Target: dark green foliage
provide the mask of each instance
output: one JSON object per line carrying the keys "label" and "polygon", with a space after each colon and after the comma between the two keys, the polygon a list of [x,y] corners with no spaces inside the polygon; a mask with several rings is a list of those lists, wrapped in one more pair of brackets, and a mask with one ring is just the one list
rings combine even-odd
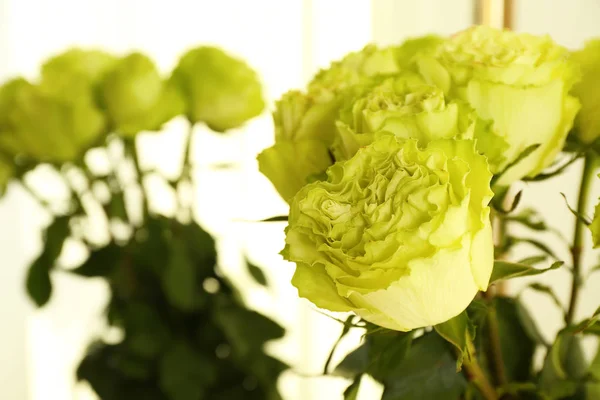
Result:
{"label": "dark green foliage", "polygon": [[26,286],[28,294],[38,307],[45,305],[51,296],[52,288],[50,277],[50,271],[54,268],[56,259],[58,258],[62,250],[65,241],[69,235],[70,231],[68,217],[57,217],[47,228],[44,233],[43,238],[44,247],[41,253],[35,261],[30,265],[26,280]]}
{"label": "dark green foliage", "polygon": [[267,286],[268,283],[265,275],[261,268],[259,267],[247,260],[246,262],[248,270],[248,271],[255,281],[259,284],[263,286]]}
{"label": "dark green foliage", "polygon": [[358,382],[362,374],[368,374],[383,384],[385,388],[382,400],[435,400],[439,399],[448,400],[458,399],[465,390],[467,382],[464,376],[456,371],[456,359],[453,353],[452,346],[435,332],[429,332],[413,340],[413,333],[404,333],[381,329],[373,330],[370,325],[363,344],[351,353],[336,367],[334,374],[354,379],[354,383],[346,391],[346,398],[351,399],[358,387]]}
{"label": "dark green foliage", "polygon": [[[538,275],[548,271],[560,268],[564,263],[561,261],[554,262],[549,268],[539,269],[530,266],[532,260],[525,260],[526,262],[515,263],[499,260],[495,261],[489,284],[502,280],[521,277]],[[535,261],[539,261],[536,257]]]}
{"label": "dark green foliage", "polygon": [[[536,346],[536,344],[529,334],[524,326],[523,319],[530,320],[529,315],[522,316],[518,313],[526,313],[525,309],[519,310],[520,305],[516,300],[506,297],[497,297],[493,299],[491,306],[495,312],[498,325],[498,334],[507,380],[510,382],[526,382],[532,378],[532,368],[533,356]],[[486,331],[490,328],[489,325],[484,325],[481,337],[485,344],[483,348],[490,344],[485,341],[489,336]],[[533,324],[533,320],[529,323]]]}
{"label": "dark green foliage", "polygon": [[279,399],[276,385],[278,376],[287,366],[264,353],[264,343],[282,337],[285,331],[276,323],[256,312],[247,309],[231,285],[215,272],[216,255],[214,240],[196,224],[182,224],[174,220],[159,217],[150,219],[130,243],[122,247],[114,243],[92,252],[88,260],[72,272],[85,276],[104,276],[109,282],[113,293],[107,311],[110,324],[124,329],[124,340],[118,344],[94,343],[78,370],[78,378],[89,382],[103,400],[138,399],[177,400],[224,399]]}

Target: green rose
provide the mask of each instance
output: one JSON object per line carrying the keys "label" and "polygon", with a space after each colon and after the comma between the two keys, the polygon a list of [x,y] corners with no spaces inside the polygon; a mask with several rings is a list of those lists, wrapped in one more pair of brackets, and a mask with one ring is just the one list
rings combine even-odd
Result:
{"label": "green rose", "polygon": [[41,84],[47,92],[59,93],[72,87],[74,80],[80,80],[94,86],[99,82],[107,71],[114,66],[118,59],[112,55],[101,51],[93,50],[84,50],[75,48],[67,51],[50,59],[43,64],[41,71]]}
{"label": "green rose", "polygon": [[360,51],[350,53],[340,60],[332,63],[329,68],[321,70],[313,79],[309,84],[309,92],[315,93],[328,92],[336,93],[346,88],[362,83],[367,79],[382,75],[390,75],[399,72],[399,68],[396,62],[394,52],[392,48],[385,48],[381,49],[374,45],[368,45]]}
{"label": "green rose", "polygon": [[[444,138],[460,138],[469,139],[474,138],[476,131],[477,116],[467,104],[461,101],[447,101],[442,90],[436,86],[425,84],[421,77],[413,73],[405,72],[389,79],[365,92],[363,97],[356,98],[347,110],[343,109],[337,122],[338,134],[333,146],[333,153],[336,160],[346,160],[353,156],[359,148],[371,143],[376,132],[383,131],[389,132],[400,138],[416,138],[422,146],[432,140]],[[479,121],[483,128],[484,124]]]}
{"label": "green rose", "polygon": [[393,52],[389,49],[379,49],[375,46],[371,45],[358,52],[351,53],[339,61],[333,62],[328,69],[321,70],[309,84],[308,94],[297,91],[288,92],[277,103],[273,117],[275,128],[275,145],[263,151],[258,157],[259,169],[273,184],[281,196],[288,202],[306,183],[320,175],[334,162],[329,152],[336,134],[336,121],[341,109],[366,90],[381,81],[381,77],[398,71]]}
{"label": "green rose", "polygon": [[257,74],[243,61],[233,57],[214,47],[201,47],[189,51],[182,57],[173,73],[172,80],[179,88],[185,97],[188,118],[192,123],[203,122],[215,131],[222,132],[239,126],[248,120],[260,114],[265,107],[262,90]]}
{"label": "green rose", "polygon": [[101,98],[113,126],[120,134],[131,136],[143,130],[158,130],[163,124],[182,112],[184,106],[182,98],[173,85],[168,83],[163,80],[153,62],[147,57],[139,53],[133,53],[119,61],[105,76],[101,84]]}
{"label": "green rose", "polygon": [[303,187],[293,199],[286,234],[286,245],[282,253],[286,259],[295,262],[297,267],[292,282],[299,289],[299,295],[308,299],[318,306],[333,311],[353,311],[370,322],[391,329],[405,331],[446,321],[464,310],[479,290],[486,290],[493,265],[493,245],[488,203],[493,195],[489,187],[491,176],[485,157],[477,153],[471,140],[433,140],[424,149],[418,148],[416,140],[401,140],[389,134],[382,134],[371,144],[361,149],[348,161],[337,163],[327,171],[327,181],[316,182]]}
{"label": "green rose", "polygon": [[329,153],[329,146],[332,141],[335,130],[334,120],[337,115],[338,102],[330,101],[321,103],[306,95],[296,91],[292,91],[285,94],[276,104],[276,111],[272,114],[275,127],[275,145],[262,151],[258,156],[259,169],[273,184],[276,189],[285,200],[290,200],[307,182],[310,176],[322,173],[333,163]]}
{"label": "green rose", "polygon": [[15,79],[0,87],[0,150],[11,156],[22,155],[38,161],[61,162],[72,161],[79,157],[106,132],[105,118],[94,102],[90,86],[82,80],[74,80],[62,86],[62,91],[53,91],[50,87],[33,85],[23,79]]}
{"label": "green rose", "polygon": [[404,70],[409,70],[413,68],[414,57],[419,54],[433,51],[443,44],[445,39],[437,35],[425,35],[425,36],[410,38],[406,40],[400,45],[393,48],[397,64]]}
{"label": "green rose", "polygon": [[573,59],[580,67],[582,74],[582,80],[573,87],[572,94],[579,98],[582,106],[575,123],[577,128],[575,132],[581,141],[585,143],[590,143],[600,137],[600,39],[596,39],[587,42],[583,49],[573,53]]}
{"label": "green rose", "polygon": [[7,183],[8,183],[14,174],[14,170],[13,165],[2,158],[0,158],[0,197],[4,195]]}
{"label": "green rose", "polygon": [[451,96],[465,100],[474,108],[482,119],[491,121],[492,125],[489,135],[495,135],[499,138],[489,138],[478,147],[486,154],[495,150],[494,144],[503,141],[507,143],[503,159],[491,163],[492,172],[497,173],[503,170],[529,147],[535,144],[540,144],[539,148],[505,172],[499,179],[498,184],[507,185],[526,176],[533,177],[550,165],[561,150],[579,107],[578,101],[568,94],[577,79],[576,68],[570,60],[568,51],[554,43],[547,35],[542,37],[499,30],[479,25],[461,32],[449,39],[430,55],[418,57],[417,63],[420,73]]}

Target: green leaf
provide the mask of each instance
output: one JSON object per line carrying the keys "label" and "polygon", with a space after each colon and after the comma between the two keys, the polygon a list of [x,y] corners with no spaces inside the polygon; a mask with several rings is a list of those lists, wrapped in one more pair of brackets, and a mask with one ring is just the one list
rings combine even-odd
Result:
{"label": "green leaf", "polygon": [[578,220],[587,226],[591,225],[591,220],[586,216],[580,213],[569,205],[568,201],[565,194],[561,192],[561,195],[565,201],[565,203],[570,212],[575,216],[577,220]]}
{"label": "green leaf", "polygon": [[599,271],[600,271],[600,265],[597,265],[589,269],[587,276],[589,280],[589,278],[590,276]]}
{"label": "green leaf", "polygon": [[381,382],[385,381],[396,374],[395,370],[400,362],[405,358],[412,344],[413,332],[400,332],[386,330],[367,335],[367,340],[369,344],[369,363],[367,367],[366,372]]}
{"label": "green leaf", "polygon": [[549,179],[555,177],[563,172],[578,159],[585,153],[579,152],[571,157],[568,161],[564,163],[559,167],[547,172],[543,172],[539,174],[532,178],[528,177],[523,178],[523,181],[541,181]]}
{"label": "green leaf", "polygon": [[124,192],[112,192],[111,197],[109,204],[106,206],[108,214],[111,218],[116,218],[122,221],[127,222],[128,218],[125,201]]}
{"label": "green leaf", "polygon": [[273,217],[272,217],[258,221],[259,222],[287,222],[288,220],[288,216],[275,216]]}
{"label": "green leaf", "polygon": [[567,328],[566,331],[573,333],[589,333],[600,334],[600,327],[598,323],[600,319],[600,306],[590,318],[585,319],[575,326]]}
{"label": "green leaf", "polygon": [[469,357],[467,346],[470,334],[469,329],[470,322],[466,311],[463,311],[461,314],[441,324],[435,325],[434,328],[437,333],[456,348],[460,355],[457,360],[456,366],[457,372],[461,370],[463,360],[465,356]]}
{"label": "green leaf", "polygon": [[255,281],[259,284],[263,286],[267,286],[267,280],[265,275],[261,268],[250,262],[250,261],[246,260],[246,264],[248,269],[248,271]]}
{"label": "green leaf", "polygon": [[398,362],[391,374],[383,381],[384,389],[382,400],[422,400],[431,399],[458,400],[467,387],[467,382],[463,375],[456,372],[456,362],[444,339],[434,333],[427,333],[414,340],[412,346],[403,360]]}
{"label": "green leaf", "polygon": [[198,279],[195,265],[192,263],[185,243],[181,240],[174,238],[170,244],[169,260],[163,272],[162,283],[166,296],[170,303],[175,307],[183,311],[192,311],[199,308],[203,305],[203,299],[200,295],[201,291],[197,283]]}
{"label": "green leaf", "polygon": [[406,333],[389,330],[382,328],[373,330],[370,330],[365,336],[364,342],[356,349],[347,355],[337,367],[333,370],[333,375],[345,377],[351,379],[360,374],[367,373],[381,382],[394,374],[394,370],[398,364],[406,355],[410,348],[412,341],[413,332]]}
{"label": "green leaf", "polygon": [[334,375],[351,379],[360,374],[365,373],[369,365],[369,344],[365,342],[346,356],[336,367],[332,373]]}
{"label": "green leaf", "polygon": [[504,169],[504,170],[494,176],[490,184],[492,186],[499,180],[501,176],[524,159],[527,157],[541,146],[541,144],[533,144],[524,149],[517,157],[517,158],[508,164]]}
{"label": "green leaf", "polygon": [[[513,299],[506,297],[495,297],[491,306],[495,314],[498,328],[498,335],[503,362],[506,376],[509,382],[525,382],[531,379],[532,372],[533,358],[536,346],[535,342],[529,335],[524,325],[523,321],[519,316],[519,309],[520,303]],[[487,343],[489,325],[484,328],[485,333],[481,335]]]}
{"label": "green leaf", "polygon": [[567,332],[563,332],[558,335],[555,342],[548,352],[540,374],[539,385],[541,391],[550,399],[560,399],[573,395],[582,389],[580,381],[583,379],[587,371],[585,360],[579,337]]}
{"label": "green leaf", "polygon": [[216,322],[223,330],[231,345],[238,355],[243,359],[251,359],[256,352],[262,352],[263,346],[267,341],[281,338],[285,333],[283,328],[275,322],[256,312],[242,307],[232,302],[221,297],[213,316]]}
{"label": "green leaf", "polygon": [[38,307],[41,307],[49,301],[52,291],[52,284],[50,278],[50,272],[51,266],[45,263],[46,259],[39,258],[33,262],[29,268],[26,280],[26,286],[27,292],[32,300],[33,300]]}
{"label": "green leaf", "polygon": [[516,209],[519,204],[521,200],[522,195],[522,191],[518,191],[508,209],[504,209],[504,200],[506,197],[507,192],[502,192],[502,200],[498,199],[492,202],[495,210],[502,214],[510,214]]}
{"label": "green leaf", "polygon": [[547,256],[543,255],[539,256],[531,256],[520,260],[516,263],[520,264],[524,264],[530,266],[532,266],[546,261],[547,260]]}
{"label": "green leaf", "polygon": [[514,237],[510,237],[515,244],[520,243],[525,243],[537,248],[538,249],[544,252],[550,256],[555,259],[558,259],[557,255],[546,245],[543,243],[537,240],[529,238]]}
{"label": "green leaf", "polygon": [[547,295],[552,299],[556,306],[560,309],[563,314],[563,316],[567,314],[563,306],[551,287],[538,283],[533,283],[527,286],[527,288],[529,288],[539,292]]}
{"label": "green leaf", "polygon": [[590,365],[588,370],[591,377],[597,381],[600,381],[600,346],[599,346],[596,352],[596,354]]}
{"label": "green leaf", "polygon": [[362,375],[358,375],[354,380],[346,389],[344,392],[344,400],[356,400],[359,392]]}
{"label": "green leaf", "polygon": [[215,366],[212,361],[208,356],[201,354],[193,347],[182,341],[178,341],[165,353],[160,362],[159,371],[159,385],[166,395],[169,400],[186,400],[207,398],[205,395],[206,388],[217,379]]}
{"label": "green leaf", "polygon": [[129,352],[146,359],[153,359],[159,355],[172,340],[168,324],[157,311],[156,306],[142,302],[136,301],[131,301],[122,305],[123,322],[122,322],[126,335],[123,343],[127,348]]}
{"label": "green leaf", "polygon": [[505,384],[498,388],[498,393],[501,398],[505,395],[516,396],[521,393],[531,393],[537,391],[537,385],[533,382],[512,382]]}
{"label": "green leaf", "polygon": [[471,323],[477,326],[482,325],[489,311],[489,308],[484,300],[474,299],[469,305],[467,309],[468,316]]}
{"label": "green leaf", "polygon": [[65,271],[78,275],[88,277],[108,277],[117,266],[125,250],[114,243],[111,243],[103,248],[91,252],[87,260],[80,266],[74,269]]}
{"label": "green leaf", "polygon": [[525,307],[521,302],[517,300],[514,303],[516,315],[519,323],[525,332],[527,337],[537,344],[543,345],[547,347],[551,345],[547,343],[543,336],[538,327]]}
{"label": "green leaf", "polygon": [[212,274],[216,265],[217,256],[214,238],[195,223],[180,226],[181,231],[180,240],[184,242],[188,248],[193,262],[198,268],[202,270],[204,276]]}
{"label": "green leaf", "polygon": [[526,227],[535,231],[543,231],[548,229],[547,225],[540,214],[536,210],[529,208],[522,211],[516,215],[510,215],[504,217],[506,221],[520,224]]}
{"label": "green leaf", "polygon": [[266,396],[257,398],[256,400],[282,400],[277,390],[277,381],[280,374],[285,370],[289,368],[289,366],[278,360],[263,353],[255,353],[250,359],[244,360],[244,370],[249,374],[257,378],[263,389],[267,392]]}
{"label": "green leaf", "polygon": [[537,269],[525,264],[515,263],[507,262],[509,261],[496,260],[495,262],[490,280],[490,284],[498,281],[503,280],[521,277],[538,275],[551,270],[554,270],[561,267],[564,263],[561,261],[554,262],[550,267],[543,269]]}
{"label": "green leaf", "polygon": [[30,265],[26,280],[26,288],[29,295],[38,307],[41,307],[47,303],[50,298],[52,290],[52,284],[50,278],[50,271],[54,268],[56,259],[60,256],[65,241],[70,233],[69,218],[65,216],[55,218],[53,222],[44,230],[43,239],[44,243],[42,252],[34,262]]}

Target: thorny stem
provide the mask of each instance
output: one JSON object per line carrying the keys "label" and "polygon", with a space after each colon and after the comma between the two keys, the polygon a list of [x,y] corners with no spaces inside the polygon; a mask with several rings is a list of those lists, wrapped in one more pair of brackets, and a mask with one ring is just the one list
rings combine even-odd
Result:
{"label": "thorny stem", "polygon": [[494,388],[483,371],[477,360],[474,346],[471,338],[469,336],[467,346],[470,357],[465,357],[464,363],[463,365],[468,379],[478,388],[485,400],[498,400],[498,396]]}

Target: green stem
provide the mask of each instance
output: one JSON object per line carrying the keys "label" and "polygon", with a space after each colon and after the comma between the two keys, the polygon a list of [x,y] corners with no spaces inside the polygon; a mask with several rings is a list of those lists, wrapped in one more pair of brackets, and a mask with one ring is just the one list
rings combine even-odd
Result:
{"label": "green stem", "polygon": [[470,337],[469,336],[467,344],[470,357],[465,357],[463,365],[467,375],[468,380],[472,382],[479,390],[485,400],[498,400],[498,396],[497,393],[477,361],[475,348]]}
{"label": "green stem", "polygon": [[27,191],[29,195],[37,201],[40,205],[41,206],[53,216],[55,216],[55,212],[52,209],[52,205],[45,199],[38,194],[26,181],[24,176],[20,178],[21,186],[22,187]]}
{"label": "green stem", "polygon": [[125,146],[125,151],[130,155],[135,169],[138,177],[138,185],[139,185],[142,197],[142,215],[146,218],[149,212],[149,199],[144,186],[144,178],[145,174],[141,168],[141,165],[139,159],[138,148],[137,143],[135,137],[129,140],[125,140],[124,144]]}
{"label": "green stem", "polygon": [[[574,235],[571,251],[573,267],[572,270],[573,277],[572,282],[570,299],[567,313],[565,319],[567,325],[572,323],[577,308],[581,283],[581,263],[583,250],[585,225],[579,218],[575,218]],[[583,171],[578,196],[577,211],[579,215],[586,215],[590,195],[591,183],[594,177],[594,173],[596,161],[595,155],[591,152],[587,152],[584,161]]]}
{"label": "green stem", "polygon": [[194,124],[190,122],[190,126],[185,139],[181,174],[176,182],[178,188],[187,183],[191,190],[191,198],[186,200],[180,197],[179,199],[179,203],[182,209],[190,219],[193,215],[193,205],[195,202],[195,196],[193,184],[192,167],[192,144]]}
{"label": "green stem", "polygon": [[[505,288],[496,284],[494,288],[490,288],[482,295],[489,305],[491,309],[486,318],[487,326],[486,332],[487,340],[486,352],[489,360],[489,368],[491,369],[496,385],[502,385],[507,383],[506,371],[501,347],[497,314],[492,304],[493,298],[497,295],[502,295],[505,290]],[[494,239],[496,248],[500,250],[494,257],[501,260],[506,257],[506,234],[507,226],[506,219],[494,212],[491,217],[495,235]]]}
{"label": "green stem", "polygon": [[492,307],[488,313],[487,320],[488,328],[487,326],[488,342],[488,350],[490,361],[490,367],[493,373],[496,385],[501,386],[507,383],[506,373],[500,341],[499,328],[496,310]]}

